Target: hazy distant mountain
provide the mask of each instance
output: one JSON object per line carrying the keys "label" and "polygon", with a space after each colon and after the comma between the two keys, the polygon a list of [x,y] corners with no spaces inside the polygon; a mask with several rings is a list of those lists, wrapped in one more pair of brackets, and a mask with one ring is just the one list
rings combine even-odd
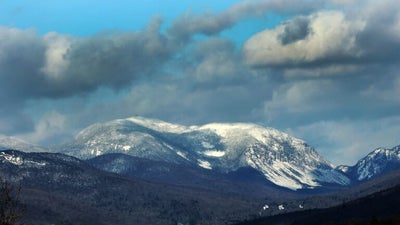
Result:
{"label": "hazy distant mountain", "polygon": [[361,159],[353,166],[341,166],[337,168],[345,173],[355,181],[364,181],[369,180],[373,178],[387,173],[400,168],[400,146],[397,146],[391,149],[381,148],[376,149],[370,153],[365,157]]}
{"label": "hazy distant mountain", "polygon": [[291,189],[303,189],[312,188],[327,184],[346,185],[350,183],[349,179],[340,172],[334,169],[330,163],[325,160],[310,146],[303,141],[275,129],[261,126],[254,124],[240,123],[226,124],[216,123],[199,126],[186,126],[168,123],[158,120],[136,117],[123,119],[93,125],[80,132],[73,141],[59,147],[62,152],[75,156],[82,159],[86,159],[109,153],[122,153],[141,158],[197,167],[228,173],[244,167],[251,167],[261,172],[267,180],[277,185]]}
{"label": "hazy distant mountain", "polygon": [[10,136],[0,135],[0,150],[11,149],[12,149],[29,152],[43,152],[48,151],[48,149],[44,147],[32,144],[18,138],[12,137]]}

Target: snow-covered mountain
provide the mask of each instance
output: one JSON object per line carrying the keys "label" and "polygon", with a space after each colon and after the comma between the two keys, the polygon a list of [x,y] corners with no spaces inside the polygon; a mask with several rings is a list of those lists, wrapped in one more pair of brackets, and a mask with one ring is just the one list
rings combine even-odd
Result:
{"label": "snow-covered mountain", "polygon": [[378,148],[376,149],[360,160],[353,166],[349,167],[350,166],[341,166],[337,168],[351,177],[357,181],[364,181],[369,180],[375,177],[394,170],[396,169],[400,169],[400,146],[397,146],[391,149],[383,148]]}
{"label": "snow-covered mountain", "polygon": [[48,150],[44,147],[43,147],[29,143],[18,138],[9,136],[1,135],[0,136],[0,150],[11,149],[23,151],[28,152],[43,152]]}
{"label": "snow-covered mountain", "polygon": [[60,147],[62,152],[84,159],[90,158],[108,153],[122,153],[148,159],[202,167],[207,169],[225,172],[231,172],[243,167],[251,167],[261,172],[268,180],[277,185],[291,189],[300,189],[317,187],[327,183],[345,185],[349,184],[350,180],[346,176],[334,169],[332,165],[321,157],[314,149],[303,141],[275,129],[261,126],[255,124],[241,123],[224,124],[220,123],[207,124],[202,126],[186,126],[168,123],[163,121],[138,117],[134,117],[95,124],[83,130],[76,136],[75,140]]}

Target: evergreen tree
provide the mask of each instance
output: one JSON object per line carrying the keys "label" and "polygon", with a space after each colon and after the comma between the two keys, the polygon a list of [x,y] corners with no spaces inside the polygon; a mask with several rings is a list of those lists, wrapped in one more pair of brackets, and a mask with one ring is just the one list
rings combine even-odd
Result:
{"label": "evergreen tree", "polygon": [[18,222],[21,220],[22,216],[22,209],[20,205],[19,198],[21,187],[17,188],[18,189],[13,188],[9,182],[5,181],[3,181],[2,183],[1,181],[0,194],[0,225],[22,225],[22,223]]}

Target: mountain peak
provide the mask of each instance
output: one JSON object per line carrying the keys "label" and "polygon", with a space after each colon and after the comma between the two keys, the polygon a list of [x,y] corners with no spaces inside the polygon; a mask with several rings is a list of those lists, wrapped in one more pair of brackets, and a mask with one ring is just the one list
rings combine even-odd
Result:
{"label": "mountain peak", "polygon": [[376,149],[363,158],[358,161],[353,167],[349,167],[349,172],[353,174],[351,175],[359,181],[363,181],[368,180],[376,176],[384,173],[389,172],[395,169],[400,168],[400,146],[397,146],[391,149],[381,147]]}

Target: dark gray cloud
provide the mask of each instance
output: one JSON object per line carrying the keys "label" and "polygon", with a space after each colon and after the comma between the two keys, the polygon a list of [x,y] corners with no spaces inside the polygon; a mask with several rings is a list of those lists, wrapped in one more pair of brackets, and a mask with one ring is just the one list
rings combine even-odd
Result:
{"label": "dark gray cloud", "polygon": [[294,19],[289,21],[284,25],[284,29],[283,33],[279,34],[278,37],[283,45],[286,45],[297,41],[306,38],[311,31],[311,29],[309,26],[310,20],[306,17],[298,17]]}
{"label": "dark gray cloud", "polygon": [[1,53],[0,62],[0,102],[4,103],[9,100],[15,101],[41,97],[52,98],[66,97],[91,92],[100,87],[107,87],[117,90],[130,85],[132,81],[148,76],[161,69],[163,64],[172,54],[165,37],[159,33],[159,20],[151,22],[146,30],[137,32],[117,33],[104,33],[88,38],[75,38],[52,33],[42,37],[30,30],[21,30],[9,28],[0,28],[0,49]]}
{"label": "dark gray cloud", "polygon": [[71,45],[71,49],[66,52],[65,57],[69,64],[63,75],[58,81],[66,92],[76,93],[93,90],[100,86],[105,86],[117,90],[127,86],[134,80],[145,77],[157,72],[157,70],[161,69],[164,62],[171,56],[165,39],[159,33],[146,32],[141,33],[128,33],[105,35],[100,35],[92,38],[79,41]]}
{"label": "dark gray cloud", "polygon": [[0,27],[0,103],[9,102],[14,105],[14,98],[22,98],[40,92],[40,89],[37,85],[43,82],[43,77],[38,76],[40,75],[39,69],[44,62],[44,56],[45,46],[42,40],[31,30],[24,31],[16,29]]}
{"label": "dark gray cloud", "polygon": [[222,13],[215,13],[209,12],[197,15],[189,12],[176,19],[169,29],[169,34],[178,42],[185,42],[191,39],[191,37],[197,34],[212,35],[217,34],[222,31],[230,28],[235,25],[239,21],[248,17],[252,17],[264,15],[270,13],[290,14],[299,13],[297,14],[307,13],[316,9],[324,5],[324,1],[312,0],[308,1],[294,0],[285,0],[277,1],[262,0],[258,1],[244,1],[235,5]]}
{"label": "dark gray cloud", "polygon": [[366,7],[366,9],[362,12],[365,19],[365,26],[363,30],[355,35],[355,40],[359,48],[363,49],[363,62],[372,63],[376,62],[383,63],[398,63],[400,58],[400,6],[397,1],[387,0],[380,4],[378,2],[372,3]]}
{"label": "dark gray cloud", "polygon": [[76,96],[89,95],[100,88],[107,88],[119,91],[129,87],[135,81],[142,79],[149,79],[162,70],[164,64],[171,56],[173,51],[165,37],[159,32],[161,21],[158,17],[151,21],[145,30],[136,32],[119,32],[101,33],[92,37],[80,38],[54,33],[50,33],[43,36],[39,35],[33,30],[24,30],[0,26],[0,133],[13,134],[20,132],[29,132],[35,129],[33,117],[38,117],[35,113],[29,116],[23,111],[28,107],[27,103],[44,99],[61,100]]}

